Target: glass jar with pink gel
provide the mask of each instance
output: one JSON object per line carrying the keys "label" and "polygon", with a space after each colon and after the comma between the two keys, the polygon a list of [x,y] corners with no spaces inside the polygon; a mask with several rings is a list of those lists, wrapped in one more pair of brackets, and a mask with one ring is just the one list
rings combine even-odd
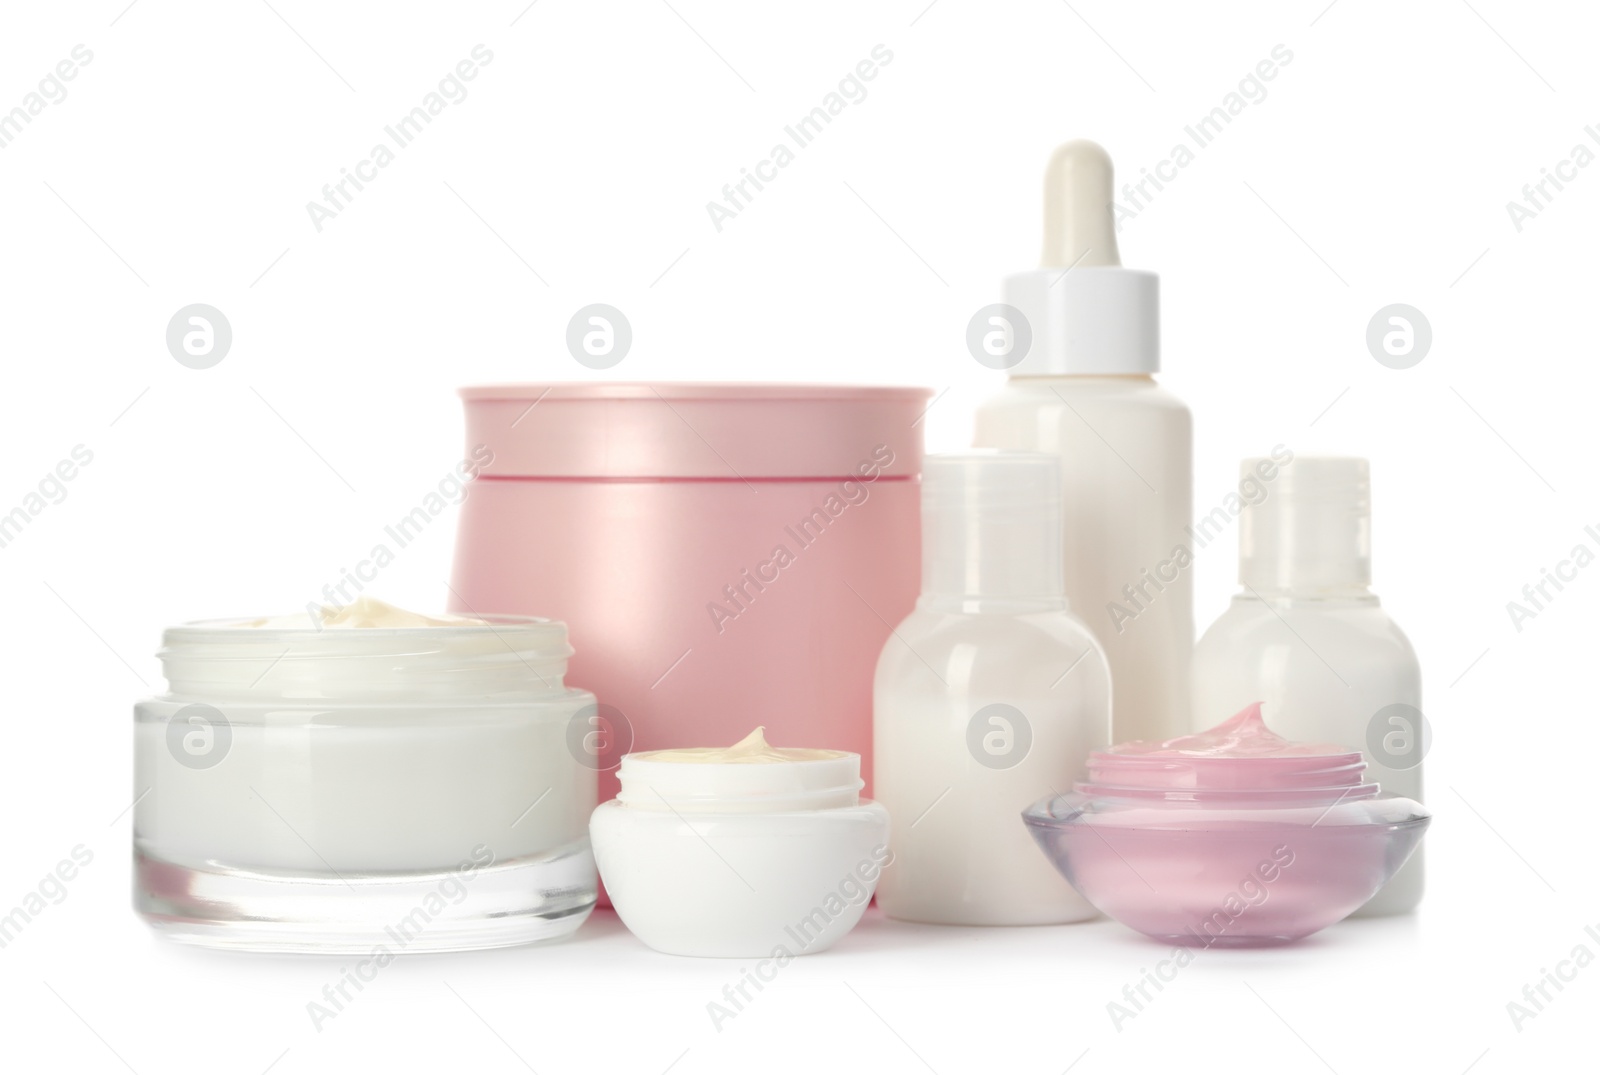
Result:
{"label": "glass jar with pink gel", "polygon": [[1258,702],[1205,733],[1166,740],[1129,742],[1089,756],[1088,776],[1069,793],[1044,799],[1022,815],[1036,841],[1069,882],[1103,913],[1151,937],[1187,946],[1251,946],[1295,941],[1342,919],[1367,901],[1415,851],[1431,817],[1416,801],[1382,793],[1376,784],[1365,782],[1362,753],[1338,745],[1289,742],[1265,727]]}

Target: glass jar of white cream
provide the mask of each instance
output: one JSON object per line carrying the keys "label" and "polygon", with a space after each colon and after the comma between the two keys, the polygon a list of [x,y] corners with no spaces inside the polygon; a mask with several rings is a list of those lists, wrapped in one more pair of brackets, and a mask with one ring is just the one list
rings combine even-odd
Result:
{"label": "glass jar of white cream", "polygon": [[229,948],[362,953],[464,950],[556,939],[575,931],[595,904],[596,876],[586,828],[596,797],[596,770],[570,742],[596,699],[562,682],[570,649],[563,623],[524,617],[429,618],[366,599],[322,617],[198,623],[168,629],[160,652],[169,690],[135,708],[135,905],[156,931],[177,940]]}

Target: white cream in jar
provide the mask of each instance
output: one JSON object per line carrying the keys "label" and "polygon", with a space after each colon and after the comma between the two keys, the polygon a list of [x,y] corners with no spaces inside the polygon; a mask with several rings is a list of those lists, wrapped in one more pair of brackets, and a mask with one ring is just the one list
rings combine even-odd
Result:
{"label": "white cream in jar", "polygon": [[842,751],[772,747],[759,728],[732,747],[672,749],[625,755],[619,769],[620,794],[594,811],[590,829],[596,859],[612,904],[628,928],[650,947],[671,954],[775,959],[781,961],[830,948],[858,922],[888,861],[889,816],[880,804],[860,798],[860,755]]}
{"label": "white cream in jar", "polygon": [[376,943],[409,951],[489,947],[564,936],[577,928],[595,901],[595,877],[585,829],[596,795],[596,770],[574,742],[596,700],[562,681],[570,649],[562,623],[523,617],[426,617],[365,598],[322,614],[183,625],[166,631],[161,654],[169,691],[135,707],[135,896],[137,908],[159,930],[179,940],[233,947],[365,952]]}

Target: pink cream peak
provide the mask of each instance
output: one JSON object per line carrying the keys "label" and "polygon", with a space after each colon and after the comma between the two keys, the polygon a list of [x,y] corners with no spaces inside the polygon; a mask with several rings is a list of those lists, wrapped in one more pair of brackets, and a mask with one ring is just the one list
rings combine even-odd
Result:
{"label": "pink cream peak", "polygon": [[1115,754],[1187,758],[1257,758],[1326,756],[1349,753],[1350,748],[1345,746],[1289,741],[1267,728],[1262,715],[1262,703],[1256,701],[1227,720],[1204,732],[1158,741],[1136,741],[1120,744],[1109,751]]}

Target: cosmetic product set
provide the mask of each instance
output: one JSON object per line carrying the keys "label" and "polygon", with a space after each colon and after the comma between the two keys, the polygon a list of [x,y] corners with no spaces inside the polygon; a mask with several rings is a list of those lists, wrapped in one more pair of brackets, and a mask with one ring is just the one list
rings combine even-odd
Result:
{"label": "cosmetic product set", "polygon": [[1420,747],[1388,750],[1383,714],[1422,736],[1416,656],[1370,591],[1370,477],[1365,460],[1273,454],[1241,464],[1240,596],[1195,646],[1191,602],[1191,423],[1186,407],[1159,386],[1157,277],[1120,266],[1111,214],[1112,162],[1097,145],[1069,142],[1047,167],[1043,266],[1004,282],[1016,353],[1004,390],[978,410],[973,450],[924,458],[920,427],[932,391],[909,387],[610,383],[486,386],[462,390],[471,458],[445,613],[423,616],[362,595],[343,606],[170,627],[162,639],[166,691],[135,706],[134,906],[161,935],[184,942],[245,950],[386,953],[483,949],[567,938],[605,901],[640,942],[668,955],[780,959],[827,951],[857,926],[872,898],[889,919],[952,925],[1049,925],[1107,916],[1164,943],[1209,947],[1289,943],[1351,915],[1408,912],[1422,897]]}

